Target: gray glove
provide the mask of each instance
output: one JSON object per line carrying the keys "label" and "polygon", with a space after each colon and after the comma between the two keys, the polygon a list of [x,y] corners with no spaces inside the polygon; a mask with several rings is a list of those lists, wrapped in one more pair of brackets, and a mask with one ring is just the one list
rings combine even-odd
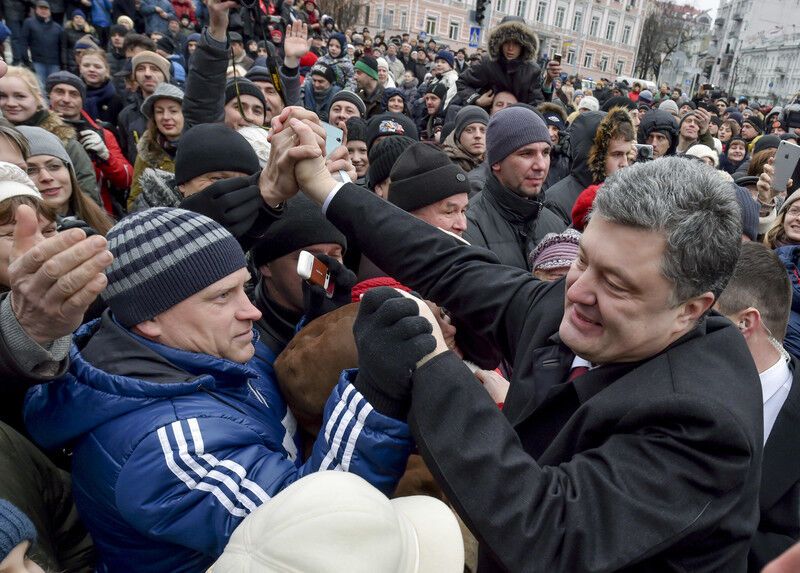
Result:
{"label": "gray glove", "polygon": [[102,160],[107,161],[110,155],[109,151],[102,138],[98,133],[89,129],[79,132],[79,141],[86,151],[90,154],[94,154]]}

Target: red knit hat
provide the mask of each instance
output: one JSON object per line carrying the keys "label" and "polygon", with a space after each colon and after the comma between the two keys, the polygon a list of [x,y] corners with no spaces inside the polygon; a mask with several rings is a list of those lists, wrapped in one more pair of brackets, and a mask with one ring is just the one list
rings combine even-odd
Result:
{"label": "red knit hat", "polygon": [[582,232],[584,229],[597,192],[601,184],[593,184],[583,190],[576,200],[572,210],[572,227]]}

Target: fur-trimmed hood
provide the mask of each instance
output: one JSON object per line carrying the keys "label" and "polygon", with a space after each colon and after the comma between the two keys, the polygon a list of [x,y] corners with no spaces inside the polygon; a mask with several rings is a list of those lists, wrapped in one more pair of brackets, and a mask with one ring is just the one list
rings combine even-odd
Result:
{"label": "fur-trimmed hood", "polygon": [[174,182],[174,173],[158,169],[150,168],[146,168],[140,176],[139,181],[141,192],[134,201],[131,212],[135,212],[147,209],[153,207],[178,207],[182,198],[180,192],[175,189]]}
{"label": "fur-trimmed hood", "polygon": [[499,59],[502,54],[501,46],[508,41],[515,41],[522,46],[522,52],[519,59],[521,61],[526,61],[535,59],[538,53],[539,45],[539,41],[537,36],[532,29],[523,22],[519,21],[508,21],[499,25],[490,31],[488,42],[488,49],[490,57],[495,61]]}
{"label": "fur-trimmed hood", "polygon": [[628,124],[630,132],[635,140],[636,131],[631,117],[627,109],[623,107],[614,107],[608,111],[607,115],[603,118],[598,127],[594,139],[593,144],[589,153],[588,166],[593,182],[598,183],[602,182],[606,179],[605,166],[605,162],[609,144],[612,138],[612,134],[619,129],[622,124]]}
{"label": "fur-trimmed hood", "polygon": [[76,139],[77,135],[75,129],[67,124],[55,113],[51,111],[47,111],[47,114],[38,126],[57,136],[62,143],[65,144],[70,140]]}

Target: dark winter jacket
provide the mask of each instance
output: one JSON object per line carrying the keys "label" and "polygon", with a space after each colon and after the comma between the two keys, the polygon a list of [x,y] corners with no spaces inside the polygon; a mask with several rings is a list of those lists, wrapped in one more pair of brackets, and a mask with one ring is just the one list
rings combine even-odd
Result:
{"label": "dark winter jacket", "polygon": [[73,445],[75,501],[95,542],[101,569],[110,573],[130,571],[133,562],[138,573],[205,571],[221,553],[233,531],[247,515],[296,480],[318,470],[339,470],[355,472],[386,494],[393,492],[411,449],[408,427],[373,410],[351,384],[355,371],[344,372],[326,405],[323,425],[328,431],[320,433],[305,461],[296,423],[278,387],[272,366],[275,356],[254,337],[256,355],[245,364],[163,346],[122,328],[107,311],[103,317],[82,327],[74,337],[69,373],[59,380],[38,386],[28,394],[25,420],[35,439],[45,448]]}
{"label": "dark winter jacket", "polygon": [[[464,106],[471,104],[483,93],[491,89],[495,94],[501,91],[507,91],[513,93],[519,102],[536,105],[545,100],[542,90],[542,71],[536,61],[539,45],[538,36],[523,22],[512,21],[501,24],[492,30],[489,37],[489,54],[484,56],[478,64],[468,67],[460,76],[457,83],[459,97]],[[509,61],[504,58],[501,48],[504,43],[513,40],[522,45],[522,52],[519,58]]]}
{"label": "dark winter jacket", "polygon": [[446,352],[414,371],[409,420],[418,448],[454,507],[480,541],[485,559],[478,571],[549,572],[607,571],[644,572],[689,571],[696,573],[743,572],[750,541],[757,526],[763,437],[761,385],[745,341],[730,320],[713,313],[665,350],[641,362],[600,366],[565,384],[575,354],[556,336],[564,314],[565,281],[539,282],[526,271],[497,264],[496,256],[484,250],[459,245],[457,240],[389,206],[365,190],[345,184],[331,200],[325,215],[372,259],[394,277],[463,320],[513,363],[513,377],[502,412],[452,353]]}
{"label": "dark winter jacket", "polygon": [[674,155],[678,142],[679,125],[676,119],[668,111],[657,109],[652,109],[646,113],[645,117],[640,123],[637,138],[640,144],[645,144],[649,136],[654,130],[665,134],[670,138],[671,143],[670,147],[665,155],[669,156]]}
{"label": "dark winter jacket", "polygon": [[560,181],[568,176],[570,172],[569,141],[566,136],[566,132],[562,132],[560,138],[559,143],[551,148],[550,159],[550,165],[543,189],[546,190],[550,189]]}
{"label": "dark winter jacket", "polygon": [[375,90],[372,94],[367,94],[363,89],[359,89],[357,93],[365,103],[366,111],[364,119],[367,120],[376,115],[382,113],[382,101],[384,89],[382,85],[378,84]]}
{"label": "dark winter jacket", "polygon": [[45,21],[37,16],[31,16],[24,21],[22,31],[22,38],[24,45],[25,53],[24,57],[27,61],[27,51],[30,50],[30,62],[61,66],[62,62],[61,51],[61,36],[63,32],[62,27],[51,19]]}
{"label": "dark winter jacket", "polygon": [[71,19],[64,24],[62,39],[62,67],[77,75],[78,73],[78,65],[75,60],[74,53],[75,46],[82,37],[88,34],[93,37],[94,42],[99,45],[100,41],[97,36],[96,29],[87,22],[82,29],[76,28]]}
{"label": "dark winter jacket", "polygon": [[568,129],[569,144],[571,157],[571,165],[570,174],[547,190],[547,200],[546,205],[555,213],[560,216],[567,225],[571,223],[571,214],[575,201],[582,191],[592,183],[592,175],[589,169],[589,155],[597,128],[606,114],[599,112],[585,112],[579,115]]}
{"label": "dark winter jacket", "polygon": [[484,189],[470,202],[467,214],[468,225],[464,237],[470,244],[483,247],[493,251],[502,264],[529,270],[528,254],[546,234],[551,232],[560,233],[568,226],[554,213],[545,207],[540,198],[526,199],[503,187],[493,174],[489,174]]}
{"label": "dark winter jacket", "polygon": [[137,90],[134,95],[134,101],[123,109],[118,116],[117,128],[118,130],[120,147],[130,163],[135,166],[136,157],[138,152],[138,142],[145,132],[147,127],[147,119],[141,111],[141,106],[144,100],[140,90]]}
{"label": "dark winter jacket", "polygon": [[83,107],[93,119],[109,124],[111,126],[116,126],[118,121],[119,115],[126,105],[117,93],[116,87],[112,81],[108,80],[103,85],[96,87],[87,86],[87,95]]}
{"label": "dark winter jacket", "polygon": [[784,340],[784,347],[793,356],[800,359],[800,278],[797,277],[800,272],[800,246],[796,245],[788,245],[790,246],[779,247],[775,251],[779,258],[786,268],[792,288],[792,302],[788,325]]}
{"label": "dark winter jacket", "polygon": [[324,93],[318,94],[313,90],[313,86],[307,86],[304,95],[304,108],[312,111],[318,115],[321,121],[328,122],[330,105],[334,97],[342,89],[337,85],[332,85]]}
{"label": "dark winter jacket", "polygon": [[460,143],[455,141],[455,131],[452,131],[445,139],[442,145],[442,149],[452,162],[459,166],[467,173],[478,167],[484,161],[484,156],[475,156],[467,152]]}
{"label": "dark winter jacket", "polygon": [[28,440],[6,424],[0,422],[0,499],[8,500],[27,515],[36,529],[37,539],[30,550],[29,557],[48,571],[66,571],[80,573],[90,573],[94,571],[95,556],[91,538],[80,520],[72,498],[71,480],[68,474],[58,468]]}

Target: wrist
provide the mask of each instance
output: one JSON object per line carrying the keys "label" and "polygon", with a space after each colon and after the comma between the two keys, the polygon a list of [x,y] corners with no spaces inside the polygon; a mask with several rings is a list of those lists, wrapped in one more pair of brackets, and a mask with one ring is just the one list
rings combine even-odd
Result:
{"label": "wrist", "polygon": [[375,410],[388,417],[403,421],[407,420],[408,412],[410,405],[410,394],[403,398],[391,396],[382,391],[369,375],[361,368],[352,383],[356,390],[358,390]]}
{"label": "wrist", "polygon": [[295,69],[299,67],[299,58],[292,56],[284,56],[284,65],[286,68]]}

